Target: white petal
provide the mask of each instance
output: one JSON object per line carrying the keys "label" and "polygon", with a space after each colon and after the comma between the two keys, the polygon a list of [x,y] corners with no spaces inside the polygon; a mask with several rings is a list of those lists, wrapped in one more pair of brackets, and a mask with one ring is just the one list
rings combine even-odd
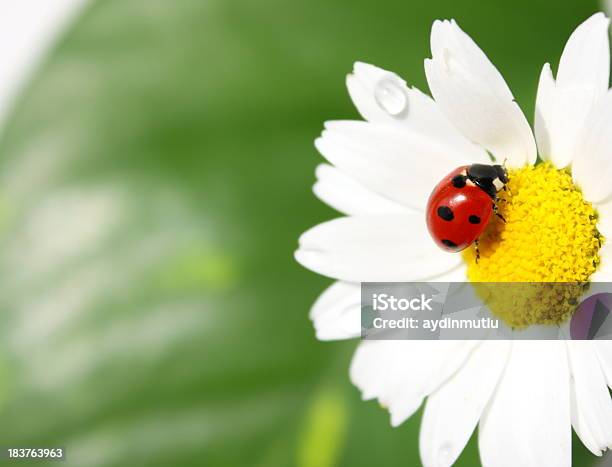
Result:
{"label": "white petal", "polygon": [[607,238],[612,238],[612,200],[601,204],[594,205],[599,215],[598,224],[598,229],[603,236]]}
{"label": "white petal", "polygon": [[546,63],[541,71],[538,88],[536,102],[534,126],[534,131],[537,142],[537,147],[540,155],[547,160],[552,160],[557,166],[556,152],[551,149],[552,144],[551,140],[557,116],[556,113],[557,106],[556,85],[549,63]]}
{"label": "white petal", "polygon": [[351,381],[360,389],[365,400],[375,398],[390,411],[392,426],[398,426],[417,410],[426,396],[435,390],[459,369],[469,356],[471,351],[478,345],[478,341],[387,341],[363,341],[359,346],[353,358],[350,371]]}
{"label": "white petal", "polygon": [[582,189],[585,199],[593,203],[603,203],[612,193],[612,185],[610,181],[612,177],[612,131],[612,92],[608,91],[605,96],[600,99],[586,120],[585,126],[580,135],[580,152],[573,161],[572,172],[575,183]]}
{"label": "white petal", "polygon": [[332,207],[345,214],[350,215],[358,215],[384,213],[397,213],[406,212],[409,208],[386,198],[368,189],[338,169],[328,164],[320,164],[316,170],[317,181],[313,187],[315,195]]}
{"label": "white petal", "polygon": [[[337,281],[325,290],[316,301],[311,310],[310,317],[313,321],[317,338],[324,341],[355,338],[361,336],[361,285],[356,283]],[[427,282],[458,282],[465,281],[466,276],[465,265],[461,265],[451,271],[436,277],[429,278]]]}
{"label": "white petal", "polygon": [[532,133],[528,123],[501,75],[471,38],[461,30],[454,21],[435,21],[432,28],[431,39],[432,59],[425,61],[425,69],[429,85],[436,102],[454,124],[467,138],[492,152],[500,162],[506,160],[510,167],[520,167],[536,160],[536,148]]}
{"label": "white petal", "polygon": [[568,364],[563,342],[514,341],[506,368],[493,397],[481,420],[479,431],[479,446],[483,465],[495,467],[502,466],[514,467],[519,466],[524,467],[569,466],[571,462],[571,438]]}
{"label": "white petal", "polygon": [[[445,145],[449,153],[477,162],[484,162],[491,161],[484,150],[466,139],[448,120],[430,97],[415,88],[408,88],[404,80],[394,73],[385,70],[366,63],[356,62],[353,73],[347,76],[347,86],[353,102],[365,120],[375,123],[397,126],[411,132],[419,134]],[[396,104],[404,103],[404,111],[389,113],[384,106],[384,98],[397,100]]]}
{"label": "white petal", "polygon": [[431,191],[440,180],[456,167],[474,162],[460,157],[435,141],[417,134],[403,131],[395,127],[358,121],[326,122],[326,129],[320,138],[315,141],[316,147],[328,161],[364,186],[384,197],[419,210],[424,210]]}
{"label": "white petal", "polygon": [[612,244],[606,242],[599,251],[599,254],[601,262],[596,272],[591,276],[590,281],[593,282],[612,282]]}
{"label": "white petal", "polygon": [[535,129],[540,155],[545,159],[551,160],[557,167],[562,168],[570,164],[574,156],[581,156],[579,135],[593,106],[608,91],[610,61],[608,32],[609,20],[601,13],[597,13],[581,24],[571,35],[564,49],[559,65],[556,84],[552,76],[549,65],[545,65],[541,75],[536,106],[536,116]]}
{"label": "white petal", "polygon": [[315,272],[335,278],[351,282],[375,281],[416,281],[439,275],[452,269],[461,261],[461,255],[444,252],[438,248],[430,237],[422,214],[408,213],[400,215],[378,215],[340,218],[320,224],[306,232],[299,239],[300,246],[294,255],[299,263]]}
{"label": "white petal", "polygon": [[443,282],[441,283],[450,282],[467,282],[467,266],[463,261],[460,264],[451,270],[444,273],[438,276],[433,277],[428,279],[429,282]]}
{"label": "white petal", "polygon": [[602,371],[606,379],[607,385],[612,389],[612,341],[595,341],[594,344],[595,344]]}
{"label": "white petal", "polygon": [[577,434],[587,448],[596,455],[601,455],[602,451],[612,446],[612,402],[598,358],[596,348],[593,342],[583,341],[566,341],[572,376],[571,393],[572,424]]}
{"label": "white petal", "polygon": [[[398,99],[401,99],[402,92],[407,103],[408,99],[408,88],[405,81],[396,74],[369,64],[360,62],[355,62],[353,73],[348,75],[346,81],[347,87],[352,100],[355,106],[364,119],[371,122],[388,123],[395,124],[406,119],[407,112],[401,112],[395,115],[390,115],[378,101],[376,95],[378,88],[387,83],[394,86],[401,92]],[[409,108],[408,103],[405,108]]]}
{"label": "white petal", "polygon": [[510,347],[510,341],[484,342],[475,350],[462,368],[447,382],[429,396],[425,408],[420,431],[420,450],[423,466],[447,467],[454,463],[465,446],[475,428],[486,405],[498,382],[506,363]]}
{"label": "white petal", "polygon": [[317,338],[324,341],[329,340],[335,340],[352,338],[360,336],[361,332],[361,289],[360,284],[344,282],[338,281],[325,290],[319,297],[313,306],[309,317],[313,320]]}
{"label": "white petal", "polygon": [[575,86],[591,88],[600,93],[607,91],[609,82],[610,55],[608,34],[609,20],[602,12],[593,15],[576,28],[568,40],[561,57],[557,77],[557,85],[562,88]]}

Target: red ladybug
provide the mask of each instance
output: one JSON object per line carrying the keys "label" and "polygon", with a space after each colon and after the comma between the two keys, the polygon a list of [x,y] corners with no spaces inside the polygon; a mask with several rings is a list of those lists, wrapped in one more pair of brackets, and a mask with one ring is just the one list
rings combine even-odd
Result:
{"label": "red ladybug", "polygon": [[473,243],[476,243],[477,259],[479,258],[478,239],[485,229],[493,212],[504,221],[497,207],[498,198],[497,194],[499,190],[505,189],[508,182],[507,170],[500,165],[473,164],[473,165],[459,167],[446,176],[433,190],[428,201],[426,213],[429,232],[437,245],[445,251],[458,252],[466,248]]}

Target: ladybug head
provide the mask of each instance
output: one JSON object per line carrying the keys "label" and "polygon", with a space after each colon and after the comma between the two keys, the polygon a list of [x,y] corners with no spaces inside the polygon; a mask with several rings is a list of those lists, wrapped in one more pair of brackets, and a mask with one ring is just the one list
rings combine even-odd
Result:
{"label": "ladybug head", "polygon": [[506,170],[503,166],[499,165],[473,164],[467,168],[467,176],[470,181],[483,190],[492,198],[496,198],[496,193],[504,187],[508,182],[508,175]]}

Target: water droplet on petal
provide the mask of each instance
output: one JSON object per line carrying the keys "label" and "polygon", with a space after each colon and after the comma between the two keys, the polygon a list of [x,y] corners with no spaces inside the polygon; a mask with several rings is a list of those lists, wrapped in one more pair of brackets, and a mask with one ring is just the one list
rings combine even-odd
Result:
{"label": "water droplet on petal", "polygon": [[402,85],[398,83],[394,80],[389,78],[385,78],[378,83],[375,87],[374,94],[376,101],[381,108],[390,115],[396,117],[403,113],[406,109],[408,105],[408,99]]}

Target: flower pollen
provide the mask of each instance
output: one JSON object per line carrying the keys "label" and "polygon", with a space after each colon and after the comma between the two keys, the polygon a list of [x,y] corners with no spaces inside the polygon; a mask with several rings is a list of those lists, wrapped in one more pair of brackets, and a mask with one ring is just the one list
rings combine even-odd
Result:
{"label": "flower pollen", "polygon": [[555,287],[551,285],[544,291],[544,287],[537,288],[538,300],[528,294],[522,300],[513,295],[513,306],[490,306],[491,310],[511,326],[519,328],[534,324],[559,324],[570,316],[590,277],[597,268],[600,261],[599,252],[603,239],[597,229],[597,213],[591,204],[584,200],[581,192],[574,184],[568,170],[558,170],[548,162],[509,171],[509,180],[506,191],[500,191],[499,211],[506,223],[495,216],[480,239],[480,259],[476,263],[475,248],[464,251],[464,259],[468,265],[468,277],[471,282],[569,283]]}

